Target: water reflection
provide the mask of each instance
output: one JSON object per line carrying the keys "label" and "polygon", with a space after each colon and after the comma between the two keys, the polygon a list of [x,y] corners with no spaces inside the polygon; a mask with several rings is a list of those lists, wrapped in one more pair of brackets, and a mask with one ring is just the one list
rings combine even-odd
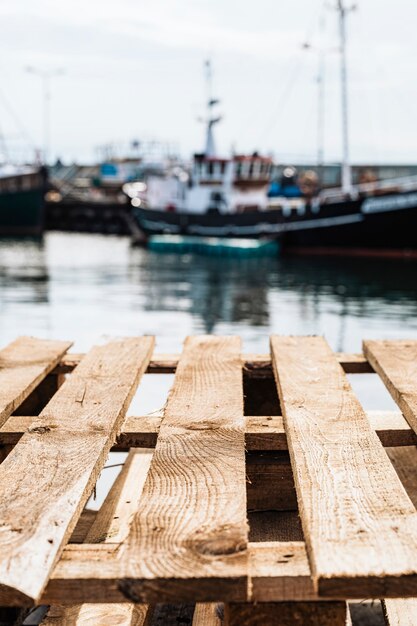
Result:
{"label": "water reflection", "polygon": [[48,278],[44,248],[42,240],[0,240],[0,277],[1,305],[10,302],[35,302],[40,303],[47,302],[48,294],[47,284]]}
{"label": "water reflection", "polygon": [[185,311],[193,316],[203,332],[212,333],[223,323],[228,325],[234,323],[260,327],[269,325],[268,281],[267,277],[274,272],[275,259],[236,259],[230,258],[222,259],[202,256],[149,253],[144,254],[143,250],[132,250],[131,265],[141,269],[141,285],[147,284],[148,289],[144,289],[145,300],[144,305],[148,311]]}
{"label": "water reflection", "polygon": [[186,255],[165,255],[130,247],[129,239],[91,235],[50,233],[40,242],[0,241],[0,340],[3,345],[18,334],[23,334],[76,339],[76,349],[86,349],[104,334],[116,335],[149,333],[159,336],[159,350],[177,351],[186,333],[241,334],[246,351],[267,351],[269,333],[302,334],[324,334],[335,350],[358,351],[363,337],[417,337],[417,298],[416,263],[390,261],[328,258],[223,259]]}

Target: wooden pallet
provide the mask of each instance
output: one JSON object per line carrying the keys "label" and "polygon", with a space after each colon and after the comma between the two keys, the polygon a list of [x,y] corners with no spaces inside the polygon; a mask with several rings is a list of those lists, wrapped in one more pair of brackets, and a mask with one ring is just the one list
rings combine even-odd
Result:
{"label": "wooden pallet", "polygon": [[[149,337],[119,339],[94,348],[86,355],[68,355],[69,343],[21,337],[0,352],[0,606],[20,608],[40,604],[52,605],[42,625],[121,624],[151,625],[158,610],[155,605],[192,603],[193,626],[242,626],[286,624],[333,626],[349,623],[346,599],[382,598],[387,624],[417,624],[417,481],[414,470],[417,463],[417,341],[365,341],[362,355],[335,354],[321,337],[271,337],[271,355],[242,355],[239,337],[188,337],[181,355],[153,355],[154,341]],[[127,416],[129,406],[143,375],[175,372],[174,383],[161,415]],[[351,388],[345,373],[378,373],[398,405],[399,411],[365,413]],[[98,514],[85,507],[111,449],[131,452]]]}

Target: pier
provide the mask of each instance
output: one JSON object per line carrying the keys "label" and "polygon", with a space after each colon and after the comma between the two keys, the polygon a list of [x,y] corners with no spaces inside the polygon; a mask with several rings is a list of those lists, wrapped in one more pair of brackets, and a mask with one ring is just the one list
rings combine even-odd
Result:
{"label": "pier", "polygon": [[[133,337],[109,341],[83,354],[70,353],[71,342],[21,337],[0,351],[0,443],[1,447],[0,484],[2,547],[0,558],[0,615],[19,616],[35,605],[49,605],[43,626],[94,624],[174,624],[170,617],[158,622],[164,604],[183,608],[193,626],[254,626],[259,624],[346,625],[350,616],[347,601],[366,598],[381,599],[387,624],[403,626],[417,621],[417,537],[416,486],[412,478],[417,462],[417,390],[415,386],[417,341],[364,341],[362,354],[335,354],[322,337],[271,337],[269,354],[243,354],[239,337],[204,336],[188,337],[181,354],[155,354],[153,337]],[[131,401],[146,375],[175,373],[174,383],[161,412],[141,416],[128,414]],[[398,406],[398,410],[365,412],[351,388],[346,374],[379,376]],[[125,463],[98,513],[86,507],[110,450],[129,451]]]}

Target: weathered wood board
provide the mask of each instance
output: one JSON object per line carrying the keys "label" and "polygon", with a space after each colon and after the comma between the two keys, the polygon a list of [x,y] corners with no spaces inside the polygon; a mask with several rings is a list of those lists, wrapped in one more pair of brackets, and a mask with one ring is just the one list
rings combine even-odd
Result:
{"label": "weathered wood board", "polygon": [[367,357],[381,378],[413,430],[417,434],[417,341],[397,340],[393,341],[364,341],[363,348]]}
{"label": "weathered wood board", "polygon": [[317,337],[276,337],[271,337],[271,350],[294,475],[299,507],[314,582],[319,595],[333,597],[372,597],[396,595],[406,589],[406,595],[417,593],[417,512],[406,493],[369,423],[338,362],[323,338]]}
{"label": "weathered wood board", "polygon": [[385,600],[382,604],[385,618],[388,626],[416,626],[417,622],[417,599],[411,598],[406,599],[399,599]]}
{"label": "weathered wood board", "polygon": [[[132,518],[137,509],[152,457],[152,451],[132,450],[129,454],[122,469],[98,513],[85,539],[87,543],[120,543],[127,537]],[[131,603],[117,604],[99,604],[85,603],[70,606],[60,605],[51,606],[41,626],[148,626],[152,612],[148,605],[136,605]]]}
{"label": "weathered wood board", "polygon": [[[282,416],[245,416],[245,446],[247,451],[283,451],[288,450],[287,440]],[[375,411],[367,411],[368,419],[384,447],[392,447],[417,445],[417,436],[399,411]],[[162,420],[162,416],[152,414],[144,416],[127,416],[121,428],[121,431],[112,449],[126,451],[133,447],[148,448],[155,447]],[[0,445],[15,445],[31,425],[35,418],[34,416],[18,416],[14,415],[9,417],[5,423],[0,429]]]}
{"label": "weathered wood board", "polygon": [[188,337],[176,373],[175,381],[168,400],[155,451],[137,514],[132,523],[130,535],[124,543],[121,556],[125,582],[119,582],[119,587],[126,596],[137,602],[158,602],[162,590],[166,598],[171,590],[173,602],[177,597],[177,591],[181,589],[183,601],[188,593],[191,600],[216,598],[220,584],[229,597],[247,598],[247,560],[248,532],[246,516],[246,486],[242,370],[240,340],[235,337]]}
{"label": "weathered wood board", "polygon": [[74,527],[115,439],[141,376],[145,371],[151,356],[154,342],[151,337],[116,340],[91,350],[71,376],[61,387],[0,467],[0,603],[5,605],[28,604],[38,601],[47,582],[52,569]]}
{"label": "weathered wood board", "polygon": [[54,369],[71,346],[71,342],[38,339],[30,337],[20,337],[0,351],[0,427],[13,412],[29,395],[42,380]]}

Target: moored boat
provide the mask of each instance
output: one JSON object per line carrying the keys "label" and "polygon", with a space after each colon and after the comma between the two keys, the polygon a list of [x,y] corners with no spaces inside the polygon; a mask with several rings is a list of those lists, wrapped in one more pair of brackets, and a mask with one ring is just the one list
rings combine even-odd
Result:
{"label": "moored boat", "polygon": [[[210,97],[208,102],[207,135],[205,154],[195,155],[190,176],[174,181],[158,181],[158,193],[153,191],[153,182],[149,181],[147,192],[139,196],[131,195],[132,212],[140,228],[147,236],[168,234],[173,235],[209,237],[265,238],[280,240],[281,250],[302,253],[313,253],[400,256],[417,256],[417,177],[353,185],[349,160],[348,137],[348,114],[345,23],[347,10],[342,0],[337,0],[341,41],[341,68],[343,143],[342,184],[340,189],[320,190],[318,182],[312,178],[287,184],[269,185],[268,180],[272,167],[271,159],[261,157],[256,153],[250,156],[233,156],[229,159],[220,159],[215,155],[212,128],[221,119],[212,115],[212,107],[219,102]],[[169,192],[163,193],[164,184]]]}
{"label": "moored boat", "polygon": [[46,168],[42,167],[22,166],[10,166],[0,166],[0,236],[38,236],[43,233],[44,225],[44,198],[46,190],[47,176]]}

